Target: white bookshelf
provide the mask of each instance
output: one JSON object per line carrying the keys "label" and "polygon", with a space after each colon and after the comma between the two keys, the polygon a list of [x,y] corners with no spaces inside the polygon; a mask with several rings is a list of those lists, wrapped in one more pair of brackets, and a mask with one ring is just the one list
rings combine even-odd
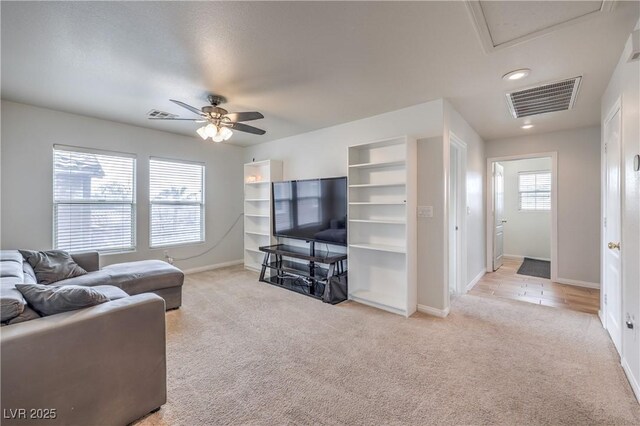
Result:
{"label": "white bookshelf", "polygon": [[348,154],[349,220],[348,252],[349,260],[349,299],[408,317],[417,310],[417,266],[416,262],[417,246],[417,223],[416,219],[417,199],[417,184],[416,141],[405,136],[350,146]]}
{"label": "white bookshelf", "polygon": [[271,182],[282,180],[283,167],[281,161],[275,160],[266,160],[244,164],[244,260],[245,268],[256,271],[260,271],[264,253],[259,251],[258,247],[277,243],[272,232],[272,219]]}

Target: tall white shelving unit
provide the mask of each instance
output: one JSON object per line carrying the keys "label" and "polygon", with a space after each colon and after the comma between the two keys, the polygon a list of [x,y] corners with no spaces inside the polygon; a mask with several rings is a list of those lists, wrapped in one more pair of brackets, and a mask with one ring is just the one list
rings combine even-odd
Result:
{"label": "tall white shelving unit", "polygon": [[248,163],[244,165],[244,259],[245,269],[260,271],[264,254],[258,250],[260,246],[275,244],[275,239],[272,232],[272,213],[271,182],[282,180],[283,170],[282,162],[277,160],[266,160],[257,162]]}
{"label": "tall white shelving unit", "polygon": [[349,299],[408,317],[416,311],[417,305],[417,220],[417,185],[416,140],[403,136],[351,146],[348,153],[349,217],[348,260],[349,264]]}

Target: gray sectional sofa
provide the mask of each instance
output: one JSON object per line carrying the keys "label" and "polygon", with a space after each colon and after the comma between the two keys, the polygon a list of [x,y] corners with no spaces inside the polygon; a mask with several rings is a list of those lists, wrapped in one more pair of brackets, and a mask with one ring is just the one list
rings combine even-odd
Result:
{"label": "gray sectional sofa", "polygon": [[114,285],[130,295],[84,309],[42,317],[27,305],[14,284],[37,282],[33,270],[17,250],[2,250],[0,254],[0,303],[3,325],[0,331],[1,367],[2,425],[52,424],[85,425],[125,425],[158,408],[166,402],[165,309],[175,309],[181,306],[181,292],[184,276],[180,270],[162,261],[145,261],[111,265],[100,269],[98,253],[73,254],[74,261],[89,273],[81,276],[57,282],[51,285],[81,285],[85,286]]}

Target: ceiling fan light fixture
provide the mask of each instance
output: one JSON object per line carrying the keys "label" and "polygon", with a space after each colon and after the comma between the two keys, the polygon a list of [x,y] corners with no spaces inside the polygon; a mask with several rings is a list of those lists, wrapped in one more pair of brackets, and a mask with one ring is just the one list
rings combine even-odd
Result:
{"label": "ceiling fan light fixture", "polygon": [[171,102],[196,114],[197,118],[182,118],[172,114],[155,111],[159,114],[149,114],[149,119],[156,120],[173,120],[190,121],[198,123],[206,123],[196,130],[197,134],[204,140],[211,138],[214,142],[220,142],[229,140],[233,135],[235,130],[246,133],[257,135],[264,135],[267,131],[242,123],[245,121],[251,121],[265,118],[262,113],[256,111],[240,112],[234,112],[230,113],[225,109],[218,106],[218,105],[227,101],[224,97],[216,95],[209,95],[208,99],[211,105],[207,105],[200,108],[194,107],[178,100],[170,99]]}
{"label": "ceiling fan light fixture", "polygon": [[222,137],[224,141],[228,140],[233,134],[232,130],[227,127],[223,127],[219,130],[218,134]]}
{"label": "ceiling fan light fixture", "polygon": [[208,136],[206,132],[206,126],[199,127],[196,131],[200,137],[204,140],[205,140],[209,137]]}
{"label": "ceiling fan light fixture", "polygon": [[210,123],[209,124],[205,126],[205,132],[208,138],[209,137],[214,138],[217,134],[218,132],[218,128],[214,124]]}

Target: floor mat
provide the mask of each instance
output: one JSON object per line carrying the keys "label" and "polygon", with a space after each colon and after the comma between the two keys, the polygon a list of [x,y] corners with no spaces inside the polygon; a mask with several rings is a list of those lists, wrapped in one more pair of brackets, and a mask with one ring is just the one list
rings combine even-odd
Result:
{"label": "floor mat", "polygon": [[523,262],[519,269],[518,268],[517,274],[538,277],[543,278],[550,279],[550,261],[538,260],[525,257]]}

